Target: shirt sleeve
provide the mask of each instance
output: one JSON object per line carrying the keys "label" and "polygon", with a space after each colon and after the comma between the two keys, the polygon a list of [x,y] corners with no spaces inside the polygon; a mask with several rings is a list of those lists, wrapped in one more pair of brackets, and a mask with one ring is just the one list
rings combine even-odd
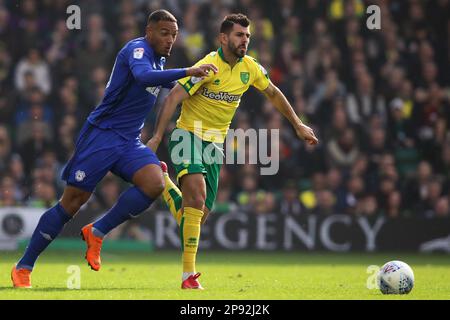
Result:
{"label": "shirt sleeve", "polygon": [[[190,96],[194,95],[197,91],[202,85],[211,81],[215,73],[211,72],[210,72],[208,76],[200,78],[191,76],[180,79],[178,82],[186,91]],[[207,56],[197,62],[194,66],[199,66],[203,64],[213,63],[212,62],[212,61],[209,54]]]}
{"label": "shirt sleeve", "polygon": [[175,81],[171,81],[173,82],[169,82],[162,85],[163,88],[167,89],[171,89],[175,86],[177,82]]}
{"label": "shirt sleeve", "polygon": [[133,76],[138,83],[145,87],[154,86],[162,86],[186,76],[186,68],[179,69],[155,70],[151,62],[150,53],[142,46],[136,45],[131,47],[127,54],[128,54],[128,63]]}
{"label": "shirt sleeve", "polygon": [[265,68],[256,61],[254,59],[254,62],[256,70],[256,74],[254,78],[254,82],[251,84],[260,91],[264,91],[268,87],[270,82],[268,74]]}

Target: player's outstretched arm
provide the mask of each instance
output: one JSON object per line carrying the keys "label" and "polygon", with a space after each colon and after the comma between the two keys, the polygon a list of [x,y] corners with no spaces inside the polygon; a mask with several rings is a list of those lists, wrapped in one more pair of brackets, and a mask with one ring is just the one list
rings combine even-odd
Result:
{"label": "player's outstretched arm", "polygon": [[292,107],[284,95],[279,88],[275,86],[272,82],[269,82],[269,86],[264,90],[262,92],[281,113],[287,118],[294,128],[298,137],[308,142],[309,144],[314,145],[318,143],[318,140],[315,135],[312,129],[304,124],[302,122],[296,114]]}
{"label": "player's outstretched arm", "polygon": [[170,91],[158,113],[156,122],[153,137],[148,141],[147,146],[156,152],[159,145],[163,137],[165,131],[175,111],[177,106],[184,100],[190,96],[180,84],[176,84],[174,88]]}
{"label": "player's outstretched arm", "polygon": [[136,81],[143,86],[147,87],[152,86],[157,86],[166,84],[185,77],[190,76],[199,77],[199,78],[208,76],[210,71],[217,72],[217,67],[212,64],[204,64],[199,66],[195,66],[187,68],[178,69],[156,70],[152,69],[149,63],[135,63],[131,65],[131,70]]}

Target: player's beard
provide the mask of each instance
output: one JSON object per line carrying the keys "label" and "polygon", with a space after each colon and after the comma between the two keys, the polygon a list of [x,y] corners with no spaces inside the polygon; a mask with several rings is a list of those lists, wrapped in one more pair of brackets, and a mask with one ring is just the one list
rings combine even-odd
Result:
{"label": "player's beard", "polygon": [[160,54],[161,56],[166,58],[170,57],[172,48],[171,48],[167,51],[166,49],[162,50],[163,52],[164,53]]}
{"label": "player's beard", "polygon": [[228,47],[229,51],[233,53],[236,57],[241,58],[242,58],[245,56],[246,52],[246,48],[244,46],[244,48],[240,46],[235,46],[233,43],[229,42]]}

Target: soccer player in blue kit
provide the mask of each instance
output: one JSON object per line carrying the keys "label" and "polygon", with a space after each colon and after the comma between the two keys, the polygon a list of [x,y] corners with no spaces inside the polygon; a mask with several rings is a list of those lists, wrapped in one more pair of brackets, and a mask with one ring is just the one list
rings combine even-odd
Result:
{"label": "soccer player in blue kit", "polygon": [[110,231],[119,225],[146,210],[164,189],[164,180],[159,161],[154,152],[140,141],[140,133],[146,118],[154,105],[161,87],[172,88],[176,80],[189,76],[202,77],[218,70],[211,63],[189,68],[163,70],[166,59],[170,53],[178,32],[177,19],[166,10],[157,10],[149,15],[145,37],[135,39],[127,43],[118,54],[102,101],[89,116],[78,137],[74,154],[65,167],[62,176],[67,183],[60,201],[42,215],[23,256],[12,269],[11,276],[14,287],[31,288],[31,272],[38,257],[58,235],[66,224],[89,198],[99,181],[110,171],[134,185],[122,193],[114,206],[99,220],[82,228],[81,234],[87,245],[86,260],[93,270],[98,271],[101,266],[100,253],[103,237]]}

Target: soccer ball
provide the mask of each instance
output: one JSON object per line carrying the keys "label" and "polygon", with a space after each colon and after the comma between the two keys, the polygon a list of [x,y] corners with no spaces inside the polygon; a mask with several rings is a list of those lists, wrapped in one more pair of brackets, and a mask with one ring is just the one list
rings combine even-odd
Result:
{"label": "soccer ball", "polygon": [[380,270],[377,277],[380,290],[383,294],[408,294],[412,289],[414,285],[414,275],[411,267],[407,264],[401,261],[391,261],[383,265]]}

